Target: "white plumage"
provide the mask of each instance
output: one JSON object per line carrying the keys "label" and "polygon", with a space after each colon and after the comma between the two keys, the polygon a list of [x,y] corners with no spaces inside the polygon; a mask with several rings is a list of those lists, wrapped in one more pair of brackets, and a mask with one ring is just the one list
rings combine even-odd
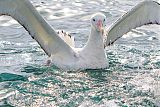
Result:
{"label": "white plumage", "polygon": [[160,6],[157,2],[151,1],[145,1],[136,6],[130,11],[123,16],[117,21],[115,22],[108,32],[107,37],[107,39],[104,44],[104,35],[103,35],[105,23],[106,18],[104,14],[98,13],[92,16],[91,21],[91,30],[89,38],[87,43],[82,49],[78,49],[74,47],[74,38],[69,36],[71,35],[62,32],[56,33],[54,29],[45,21],[33,6],[28,0],[0,0],[0,15],[8,15],[12,17],[20,23],[29,33],[39,44],[46,53],[49,56],[52,63],[60,68],[67,70],[90,69],[95,69],[104,68],[108,67],[108,63],[107,58],[105,54],[104,45],[106,46],[111,44],[126,33],[130,31],[131,29],[147,24],[160,24]]}
{"label": "white plumage", "polygon": [[130,30],[143,25],[152,24],[160,24],[160,4],[154,1],[144,1],[133,8],[128,12],[125,14],[114,23],[110,28],[108,32],[107,39],[107,40],[105,44],[106,46],[114,43],[115,41],[126,33],[130,31]]}
{"label": "white plumage", "polygon": [[63,30],[61,31],[57,31],[57,33],[61,38],[63,40],[70,46],[73,47],[75,47],[74,39],[75,38],[68,33],[63,31]]}

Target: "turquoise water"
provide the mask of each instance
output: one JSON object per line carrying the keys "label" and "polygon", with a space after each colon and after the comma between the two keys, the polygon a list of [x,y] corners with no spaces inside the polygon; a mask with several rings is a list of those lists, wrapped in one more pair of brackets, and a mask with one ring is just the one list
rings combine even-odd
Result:
{"label": "turquoise water", "polygon": [[[10,17],[6,16],[1,16],[0,19],[0,106],[5,107],[57,107],[55,106],[64,107],[113,107],[153,107],[160,106],[160,37],[160,26],[156,25],[150,25],[137,28],[125,35],[112,46],[108,47],[106,50],[109,60],[110,65],[108,69],[100,70],[88,70],[72,72],[74,71],[67,72],[60,70],[54,66],[50,67],[46,67],[45,64],[47,56],[40,47],[29,35],[22,26],[21,26],[14,20]],[[100,11],[106,14],[107,18],[107,28],[118,18],[142,0],[97,0],[92,1],[88,0],[47,0],[31,0],[33,4],[46,20],[56,29],[62,29],[71,33],[76,39],[76,47],[82,47],[86,43],[90,28],[89,18],[94,13]]]}

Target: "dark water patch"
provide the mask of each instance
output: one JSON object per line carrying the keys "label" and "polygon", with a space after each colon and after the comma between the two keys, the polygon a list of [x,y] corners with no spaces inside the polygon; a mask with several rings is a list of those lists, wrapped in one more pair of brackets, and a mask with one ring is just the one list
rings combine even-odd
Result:
{"label": "dark water patch", "polygon": [[104,70],[89,70],[89,69],[85,71],[89,77],[93,79],[93,81],[100,82],[107,82],[107,78],[106,77],[112,73],[112,71],[103,69]]}
{"label": "dark water patch", "polygon": [[1,73],[0,76],[0,82],[9,81],[19,81],[17,80],[23,81],[27,81],[28,80],[27,77],[25,77],[20,75],[14,74],[5,73]]}
{"label": "dark water patch", "polygon": [[160,61],[158,61],[152,64],[158,69],[160,68]]}
{"label": "dark water patch", "polygon": [[129,52],[137,54],[141,54],[143,52],[137,49],[133,48],[128,51]]}
{"label": "dark water patch", "polygon": [[137,70],[135,69],[140,70],[144,68],[139,66],[136,66],[132,65],[134,66],[130,65],[127,64],[122,66],[126,69],[124,70],[131,69],[129,70],[133,69],[131,70]]}
{"label": "dark water patch", "polygon": [[[109,52],[108,54],[109,68],[109,69],[113,71],[117,69],[115,68],[118,67],[120,68],[121,64],[119,60],[118,55],[113,53],[114,52]],[[120,70],[120,69],[119,68],[119,70]]]}
{"label": "dark water patch", "polygon": [[43,66],[37,65],[28,65],[24,67],[23,68],[21,71],[22,72],[29,73],[33,73],[35,75],[40,75],[44,73],[44,72],[51,71],[49,72],[59,69],[55,66],[50,67],[46,66],[42,65]]}
{"label": "dark water patch", "polygon": [[24,51],[17,49],[12,49],[8,48],[1,50],[5,52],[0,52],[0,55],[5,55],[10,54],[11,55],[15,54],[19,54],[23,52]]}

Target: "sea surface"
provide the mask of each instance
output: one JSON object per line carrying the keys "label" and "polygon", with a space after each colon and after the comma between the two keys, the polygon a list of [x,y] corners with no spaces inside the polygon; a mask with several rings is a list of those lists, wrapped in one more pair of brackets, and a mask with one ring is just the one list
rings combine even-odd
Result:
{"label": "sea surface", "polygon": [[[106,52],[108,56],[110,67],[103,70],[97,70],[69,71],[63,71],[54,66],[49,67],[45,66],[47,56],[37,43],[28,33],[22,26],[9,16],[0,16],[0,107],[160,107],[160,26],[156,25],[149,25],[140,27],[132,30],[114,43],[114,45],[107,47]],[[75,37],[76,43],[76,47],[83,47],[87,41],[90,30],[90,20],[91,15],[97,12],[103,12],[107,17],[107,29],[119,18],[137,4],[144,0],[30,0],[32,3],[40,13],[55,30],[65,30]],[[160,0],[154,0],[159,2]]]}

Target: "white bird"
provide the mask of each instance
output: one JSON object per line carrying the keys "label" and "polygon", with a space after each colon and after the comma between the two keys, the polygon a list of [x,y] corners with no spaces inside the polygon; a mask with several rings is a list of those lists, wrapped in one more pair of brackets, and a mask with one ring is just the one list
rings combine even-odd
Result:
{"label": "white bird", "polygon": [[20,23],[39,44],[45,52],[49,57],[52,63],[58,67],[65,70],[69,70],[90,69],[97,69],[106,68],[109,66],[106,55],[105,54],[104,45],[107,46],[113,43],[119,38],[132,29],[143,25],[150,24],[160,24],[160,4],[154,1],[145,1],[141,3],[136,6],[130,11],[124,15],[114,23],[112,27],[111,27],[106,35],[107,39],[104,44],[104,28],[106,24],[106,16],[101,13],[94,14],[91,19],[91,29],[88,41],[84,47],[80,49],[75,48],[74,45],[73,38],[71,38],[66,34],[62,32],[60,33],[56,33],[54,29],[46,22],[33,6],[28,0],[0,0],[0,15],[8,15],[12,17]]}

